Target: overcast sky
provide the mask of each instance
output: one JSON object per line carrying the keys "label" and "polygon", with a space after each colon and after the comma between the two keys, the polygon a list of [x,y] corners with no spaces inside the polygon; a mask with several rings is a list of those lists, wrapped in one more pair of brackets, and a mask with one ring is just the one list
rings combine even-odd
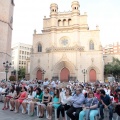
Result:
{"label": "overcast sky", "polygon": [[[71,2],[74,0],[13,0],[15,1],[14,16],[13,27],[13,31],[12,44],[19,42],[24,43],[32,44],[33,32],[35,28],[37,31],[37,33],[41,33],[41,31],[43,27],[43,20],[44,16],[49,17],[50,11],[50,4],[53,3],[57,3],[59,11],[63,12],[64,11],[70,11],[71,9]],[[99,25],[100,31],[100,37],[102,45],[104,45],[115,42],[120,42],[120,0],[78,0],[80,4],[80,11],[82,15],[85,12],[87,12],[88,18],[88,24],[90,28],[91,29],[95,29],[96,25]]]}

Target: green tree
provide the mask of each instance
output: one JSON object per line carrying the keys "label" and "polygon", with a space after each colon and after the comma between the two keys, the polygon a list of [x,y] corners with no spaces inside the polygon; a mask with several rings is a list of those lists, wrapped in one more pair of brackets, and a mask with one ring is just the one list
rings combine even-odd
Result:
{"label": "green tree", "polygon": [[25,68],[20,68],[18,72],[18,78],[20,79],[25,78]]}
{"label": "green tree", "polygon": [[120,76],[120,60],[116,58],[113,57],[113,58],[112,62],[105,65],[104,70],[104,74],[107,75],[111,74],[115,77],[119,78]]}
{"label": "green tree", "polygon": [[11,81],[16,81],[16,80],[15,76],[10,76],[9,79]]}

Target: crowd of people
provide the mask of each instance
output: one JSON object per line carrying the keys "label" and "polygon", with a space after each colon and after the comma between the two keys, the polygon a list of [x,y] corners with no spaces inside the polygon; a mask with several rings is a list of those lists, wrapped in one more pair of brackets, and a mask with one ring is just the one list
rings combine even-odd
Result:
{"label": "crowd of people", "polygon": [[[45,117],[49,120],[53,120],[52,117],[53,113],[53,109],[56,109],[57,113],[56,111],[57,120],[61,120],[59,119],[62,118],[62,120],[66,120],[66,115],[72,120],[84,120],[84,118],[87,120],[95,120],[95,117],[98,116],[99,120],[103,120],[104,118],[104,111],[107,110],[109,111],[109,120],[112,120],[114,111],[119,117],[120,115],[120,83],[116,82],[110,83],[102,83],[98,82],[94,83],[73,82],[73,81],[66,83],[62,83],[59,81],[48,81],[46,78],[43,82],[36,80],[30,81],[24,82],[26,81],[16,82],[0,82],[0,101],[3,102],[3,106],[2,110],[6,110],[10,109],[10,111],[14,111],[16,113],[20,112],[20,106],[22,106],[22,113],[25,114],[28,112],[28,104],[29,106],[29,115],[34,117],[36,109],[40,118],[44,118]],[[44,114],[46,110],[47,115],[45,116]]]}

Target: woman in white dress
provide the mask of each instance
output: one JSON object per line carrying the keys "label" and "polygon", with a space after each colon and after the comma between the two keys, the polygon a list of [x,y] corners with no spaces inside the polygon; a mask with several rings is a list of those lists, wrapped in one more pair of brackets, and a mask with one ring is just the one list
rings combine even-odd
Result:
{"label": "woman in white dress", "polygon": [[22,103],[23,108],[24,110],[23,114],[26,114],[26,110],[27,104],[29,104],[34,98],[35,97],[33,93],[33,87],[31,85],[28,89],[28,95],[27,99],[25,99]]}

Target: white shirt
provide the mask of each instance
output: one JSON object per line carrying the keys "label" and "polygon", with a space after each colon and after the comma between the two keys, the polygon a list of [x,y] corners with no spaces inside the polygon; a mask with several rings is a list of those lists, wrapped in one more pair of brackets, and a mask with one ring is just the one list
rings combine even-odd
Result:
{"label": "white shirt", "polygon": [[48,81],[44,81],[43,84],[45,86],[46,86],[50,83]]}
{"label": "white shirt", "polygon": [[36,95],[36,91],[33,91],[32,95],[35,97]]}
{"label": "white shirt", "polygon": [[2,88],[2,89],[1,93],[5,93],[6,88]]}
{"label": "white shirt", "polygon": [[31,96],[29,93],[28,97],[29,99],[33,99],[35,96],[34,92],[33,91]]}
{"label": "white shirt", "polygon": [[87,91],[83,89],[82,93],[84,94],[88,92]]}
{"label": "white shirt", "polygon": [[71,96],[67,97],[66,96],[64,92],[62,92],[61,95],[62,98],[61,101],[63,104],[71,105],[70,100],[71,100]]}
{"label": "white shirt", "polygon": [[56,87],[56,85],[55,81],[52,81],[51,83],[52,87]]}
{"label": "white shirt", "polygon": [[60,94],[60,98],[62,103],[63,103],[63,99],[65,95],[65,91],[61,91]]}
{"label": "white shirt", "polygon": [[110,96],[110,90],[108,89],[109,90],[105,89],[105,93]]}
{"label": "white shirt", "polygon": [[14,98],[16,94],[16,91],[12,92],[14,93],[11,92],[7,95],[10,96]]}
{"label": "white shirt", "polygon": [[0,94],[2,91],[2,87],[0,87]]}

